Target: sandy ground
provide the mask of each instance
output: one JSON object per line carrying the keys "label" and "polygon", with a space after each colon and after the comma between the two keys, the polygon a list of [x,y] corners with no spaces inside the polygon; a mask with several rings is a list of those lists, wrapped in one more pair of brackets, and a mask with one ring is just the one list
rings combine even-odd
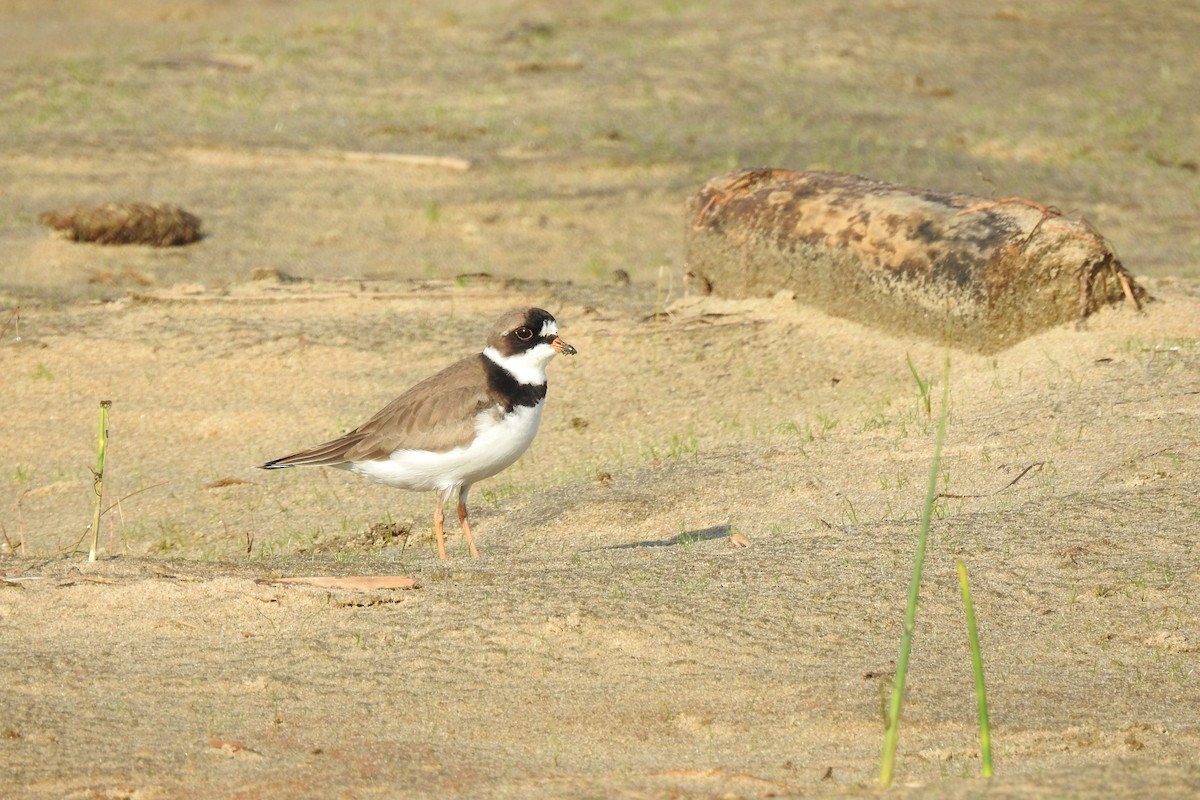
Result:
{"label": "sandy ground", "polygon": [[[881,4],[862,17],[790,3],[618,5],[564,11],[542,4],[307,4],[81,5],[69,16],[47,3],[0,6],[4,197],[0,198],[0,392],[7,443],[0,478],[0,796],[33,798],[316,797],[1194,797],[1200,790],[1200,536],[1200,237],[1196,232],[1196,14],[1186,8],[1090,4],[1074,17],[1020,4]],[[884,793],[875,780],[941,390],[942,348],[828,316],[786,298],[734,301],[689,294],[682,279],[683,200],[711,173],[755,162],[846,171],[947,190],[1026,195],[1088,217],[1158,299],[1142,313],[1118,307],[990,357],[951,351],[950,418],[906,702],[896,786]],[[386,490],[331,470],[261,472],[255,464],[349,429],[412,383],[478,347],[493,316],[524,302],[551,308],[579,356],[554,362],[541,434],[525,458],[472,494],[480,560],[451,535],[449,561],[436,560],[429,530],[434,498]],[[203,217],[208,239],[182,249],[102,248],[53,240],[35,222],[44,209],[121,199],[177,202]],[[960,558],[972,574],[991,705],[997,777],[980,779],[975,703],[955,568]],[[99,401],[113,401],[99,561],[75,550],[90,519]],[[356,591],[277,582],[283,576],[411,575],[414,589]],[[420,153],[471,160],[468,171],[347,158],[346,152]],[[934,385],[928,414],[909,365]]]}

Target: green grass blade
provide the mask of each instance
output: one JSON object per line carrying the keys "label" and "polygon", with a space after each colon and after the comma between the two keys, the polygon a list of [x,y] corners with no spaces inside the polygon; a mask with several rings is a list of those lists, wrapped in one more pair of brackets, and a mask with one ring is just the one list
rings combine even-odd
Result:
{"label": "green grass blade", "polygon": [[903,697],[919,598],[920,585],[933,506],[936,496],[948,415],[950,358],[948,348],[944,359],[942,401],[933,455],[922,512],[916,551],[910,583],[900,653],[897,662],[897,670],[890,701],[880,774],[880,783],[890,787],[893,778]]}
{"label": "green grass blade", "polygon": [[102,506],[103,484],[108,436],[108,424],[111,401],[105,400],[100,402],[100,419],[98,445],[97,466],[94,472],[94,484],[95,502],[91,526],[91,540],[88,560],[94,562],[96,558],[98,538]]}
{"label": "green grass blade", "polygon": [[960,559],[956,564],[966,617],[968,635],[973,668],[978,708],[979,731],[982,765],[981,772],[984,777],[990,777],[992,773],[992,758],[989,720],[982,661],[974,609],[965,565]]}
{"label": "green grass blade", "polygon": [[906,360],[911,373],[916,383],[918,390],[927,418],[931,416],[931,389],[930,382],[922,379],[910,355],[906,353]]}

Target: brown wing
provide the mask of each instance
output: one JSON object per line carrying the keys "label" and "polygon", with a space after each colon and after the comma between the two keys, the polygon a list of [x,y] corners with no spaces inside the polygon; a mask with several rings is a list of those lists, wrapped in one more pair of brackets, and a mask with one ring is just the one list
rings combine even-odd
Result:
{"label": "brown wing", "polygon": [[333,466],[353,461],[385,459],[397,449],[417,449],[442,452],[467,444],[475,433],[474,421],[476,414],[496,404],[488,395],[482,355],[475,355],[462,360],[411,388],[354,430],[335,440],[265,463],[263,468],[279,468],[291,466]]}

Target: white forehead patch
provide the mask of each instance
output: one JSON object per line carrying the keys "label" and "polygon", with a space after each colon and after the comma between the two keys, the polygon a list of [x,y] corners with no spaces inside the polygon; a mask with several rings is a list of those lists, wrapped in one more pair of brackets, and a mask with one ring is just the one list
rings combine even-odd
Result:
{"label": "white forehead patch", "polygon": [[544,321],[539,337],[556,337],[558,334],[558,330],[556,321],[552,319]]}

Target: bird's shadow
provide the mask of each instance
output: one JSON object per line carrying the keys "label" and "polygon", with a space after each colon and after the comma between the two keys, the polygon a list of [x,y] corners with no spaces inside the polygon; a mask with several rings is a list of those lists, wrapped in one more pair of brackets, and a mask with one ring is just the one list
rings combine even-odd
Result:
{"label": "bird's shadow", "polygon": [[594,549],[601,550],[611,550],[668,547],[693,544],[714,539],[727,538],[733,533],[730,525],[724,524],[703,529],[690,531],[684,531],[675,536],[657,540],[647,540],[603,547]]}

